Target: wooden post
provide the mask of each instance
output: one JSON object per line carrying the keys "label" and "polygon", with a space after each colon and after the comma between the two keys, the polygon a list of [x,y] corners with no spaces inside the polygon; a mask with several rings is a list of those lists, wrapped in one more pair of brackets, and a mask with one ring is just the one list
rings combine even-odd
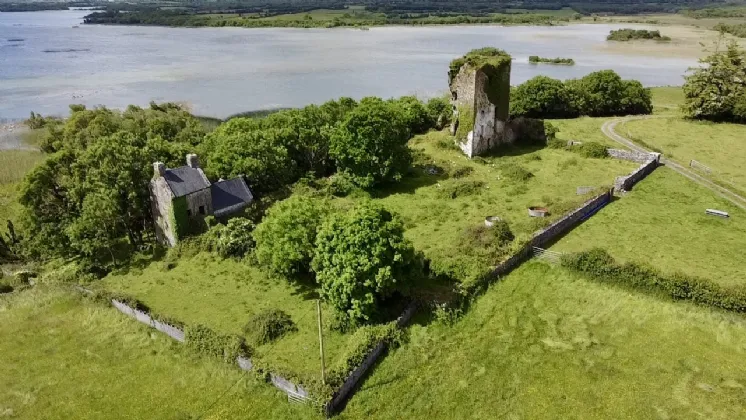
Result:
{"label": "wooden post", "polygon": [[322,380],[322,384],[326,384],[325,377],[325,367],[324,350],[323,339],[322,320],[321,305],[320,300],[317,300],[317,313],[319,337],[320,351],[321,368]]}

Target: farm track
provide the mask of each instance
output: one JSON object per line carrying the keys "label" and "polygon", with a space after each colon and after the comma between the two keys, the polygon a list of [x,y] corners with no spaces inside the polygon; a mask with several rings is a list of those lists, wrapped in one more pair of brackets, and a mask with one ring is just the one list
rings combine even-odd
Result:
{"label": "farm track", "polygon": [[[662,156],[660,161],[665,165],[681,175],[711,190],[741,209],[746,210],[746,198],[733,191],[719,185],[706,178],[679,164]],[[601,129],[604,135],[616,142],[632,150],[645,153],[650,153],[651,151],[634,143],[629,139],[617,133],[615,130],[617,124],[629,121],[650,118],[656,118],[656,116],[643,116],[641,117],[629,117],[619,118],[607,121],[602,125]]]}

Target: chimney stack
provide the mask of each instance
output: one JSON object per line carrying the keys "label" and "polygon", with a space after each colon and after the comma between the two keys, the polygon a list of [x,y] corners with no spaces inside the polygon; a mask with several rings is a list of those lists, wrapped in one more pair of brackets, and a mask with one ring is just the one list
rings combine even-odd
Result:
{"label": "chimney stack", "polygon": [[198,155],[194,154],[187,154],[186,156],[186,160],[187,166],[191,167],[192,168],[199,168],[199,160]]}
{"label": "chimney stack", "polygon": [[156,177],[161,176],[159,177],[165,176],[166,168],[165,164],[161,162],[156,162],[153,164],[154,170],[154,174]]}

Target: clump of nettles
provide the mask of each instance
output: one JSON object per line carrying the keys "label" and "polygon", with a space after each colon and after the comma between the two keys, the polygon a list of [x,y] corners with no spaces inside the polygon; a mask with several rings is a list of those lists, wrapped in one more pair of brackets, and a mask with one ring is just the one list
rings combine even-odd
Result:
{"label": "clump of nettles", "polygon": [[251,342],[257,345],[266,344],[278,340],[286,334],[292,332],[297,331],[296,325],[288,314],[281,310],[277,309],[270,309],[259,313],[250,318],[244,327],[244,331]]}

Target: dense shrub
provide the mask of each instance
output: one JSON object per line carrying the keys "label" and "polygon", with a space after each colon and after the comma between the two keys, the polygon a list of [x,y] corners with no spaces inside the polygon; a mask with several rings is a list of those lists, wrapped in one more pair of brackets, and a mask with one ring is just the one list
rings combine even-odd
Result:
{"label": "dense shrub", "polygon": [[577,152],[583,156],[587,158],[604,158],[608,156],[608,151],[606,146],[602,144],[594,142],[583,142],[580,146],[571,146],[570,149]]}
{"label": "dense shrub", "polygon": [[475,195],[481,194],[485,187],[485,183],[481,181],[461,180],[454,180],[441,183],[437,193],[440,198],[453,199],[460,197]]}
{"label": "dense shrub", "polygon": [[436,97],[428,100],[426,106],[430,119],[433,124],[433,128],[440,130],[450,123],[452,115],[452,110],[450,102],[447,97]]}
{"label": "dense shrub", "polygon": [[351,112],[335,132],[331,141],[331,154],[336,161],[338,170],[347,174],[360,187],[369,188],[381,183],[400,180],[408,169],[411,162],[410,151],[406,144],[410,136],[410,131],[406,122],[392,103],[369,97],[363,99],[357,108]]}
{"label": "dense shrub", "polygon": [[525,182],[529,180],[535,175],[525,168],[517,164],[507,164],[500,169],[502,176],[511,181],[518,182]]}
{"label": "dense shrub", "polygon": [[587,276],[591,279],[598,282],[614,284],[669,297],[676,300],[690,300],[697,303],[737,312],[746,312],[746,287],[740,286],[727,288],[708,280],[678,273],[670,274],[663,273],[651,267],[634,263],[618,264],[604,249],[596,248],[589,251],[563,256],[562,261],[563,266]]}
{"label": "dense shrub", "polygon": [[403,339],[402,330],[397,327],[396,322],[392,322],[387,324],[374,326],[366,325],[357,328],[353,335],[348,339],[345,353],[337,359],[336,363],[332,365],[328,375],[328,382],[336,388],[342,385],[351,372],[363,363],[365,359],[374,348],[381,343],[391,349],[399,346]]}
{"label": "dense shrub", "polygon": [[389,101],[398,112],[410,131],[410,135],[415,134],[419,134],[427,132],[435,124],[425,105],[420,100],[413,96],[404,96],[397,99],[393,99]]}
{"label": "dense shrub", "polygon": [[254,232],[254,238],[256,242],[256,249],[255,254],[259,262],[274,273],[285,276],[310,273],[310,265],[313,258],[317,231],[328,211],[328,203],[317,199],[302,195],[294,195],[289,198],[278,203],[269,209],[265,217]]}
{"label": "dense shrub", "polygon": [[514,88],[511,93],[511,115],[535,118],[569,118],[581,115],[602,116],[648,114],[652,112],[652,99],[649,89],[645,89],[637,80],[622,80],[618,74],[611,70],[605,70],[591,73],[580,79],[572,79],[564,82],[544,76],[537,76]]}
{"label": "dense shrub", "polygon": [[204,355],[217,358],[229,363],[234,363],[238,356],[247,357],[251,355],[251,349],[245,342],[243,338],[235,335],[226,335],[220,334],[209,328],[203,325],[186,326],[185,337],[185,341],[187,348]]}
{"label": "dense shrub", "polygon": [[281,310],[277,309],[269,309],[261,312],[251,317],[243,329],[251,341],[256,345],[260,345],[272,342],[277,340],[286,334],[297,330],[296,326],[289,315]]}
{"label": "dense shrub", "polygon": [[466,244],[472,247],[478,247],[496,249],[502,248],[510,244],[515,238],[515,236],[510,228],[509,224],[503,220],[495,221],[493,226],[489,227],[482,225],[478,225],[467,229],[464,236]]}
{"label": "dense shrub", "polygon": [[449,176],[453,178],[461,178],[466,177],[473,173],[474,170],[473,167],[467,166],[457,166],[459,167],[452,168],[449,172]]}
{"label": "dense shrub", "polygon": [[416,255],[410,242],[404,239],[404,229],[402,223],[388,211],[371,203],[365,203],[349,213],[331,215],[320,228],[316,242],[316,252],[312,265],[321,286],[320,295],[337,310],[353,322],[369,320],[375,313],[380,300],[397,290],[402,290],[421,277],[422,269],[420,260]]}
{"label": "dense shrub", "polygon": [[218,224],[208,230],[203,239],[208,249],[215,252],[223,258],[241,258],[248,254],[254,247],[254,242],[253,233],[255,226],[251,220],[240,217],[231,218],[225,225]]}
{"label": "dense shrub", "polygon": [[746,51],[739,49],[738,43],[730,42],[725,51],[719,51],[699,61],[704,65],[693,69],[691,74],[685,77],[686,81],[683,87],[685,99],[682,109],[686,117],[719,121],[733,121],[746,123]]}
{"label": "dense shrub", "polygon": [[557,79],[553,79],[546,76],[537,76],[512,89],[510,101],[511,115],[528,117],[533,118],[566,118],[578,116],[578,111],[570,99],[570,95],[564,83]]}

